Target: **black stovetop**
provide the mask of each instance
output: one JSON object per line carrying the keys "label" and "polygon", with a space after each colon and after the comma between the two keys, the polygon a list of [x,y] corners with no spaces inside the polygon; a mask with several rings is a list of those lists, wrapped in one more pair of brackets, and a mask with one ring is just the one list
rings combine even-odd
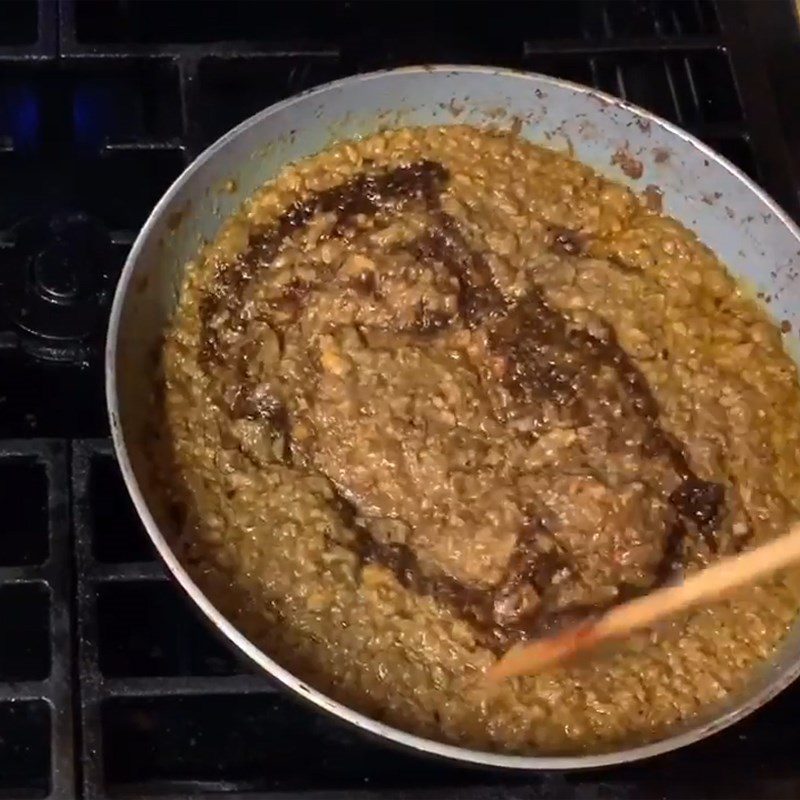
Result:
{"label": "black stovetop", "polygon": [[152,204],[181,169],[218,135],[249,114],[310,85],[368,69],[424,62],[488,63],[533,70],[584,82],[628,98],[689,129],[745,169],[797,218],[800,169],[800,45],[791,0],[564,0],[560,2],[188,2],[132,0],[0,0],[0,502],[5,518],[0,539],[0,797],[219,796],[286,798],[685,798],[800,796],[800,761],[794,736],[800,714],[800,685],[790,689],[749,720],[690,749],[630,767],[582,773],[513,774],[464,769],[401,752],[370,740],[278,693],[266,677],[250,674],[205,630],[156,560],[126,496],[109,444],[104,409],[101,352],[111,293],[127,250]]}

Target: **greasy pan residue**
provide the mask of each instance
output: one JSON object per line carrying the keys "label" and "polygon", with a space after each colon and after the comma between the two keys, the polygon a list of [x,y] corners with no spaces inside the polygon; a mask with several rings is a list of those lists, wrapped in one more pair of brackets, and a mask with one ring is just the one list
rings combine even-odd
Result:
{"label": "greasy pan residue", "polygon": [[797,377],[774,328],[738,290],[719,263],[688,232],[622,187],[606,181],[578,163],[509,135],[454,127],[395,131],[338,147],[285,170],[192,266],[162,359],[164,390],[155,393],[160,430],[152,454],[178,525],[182,556],[211,597],[277,659],[343,701],[412,730],[458,742],[521,752],[605,747],[627,738],[647,738],[740,686],[750,665],[770,651],[796,613],[797,597],[788,579],[693,615],[590,666],[580,664],[492,689],[480,684],[480,671],[510,645],[581,620],[780,531],[795,514],[790,499],[797,484]]}

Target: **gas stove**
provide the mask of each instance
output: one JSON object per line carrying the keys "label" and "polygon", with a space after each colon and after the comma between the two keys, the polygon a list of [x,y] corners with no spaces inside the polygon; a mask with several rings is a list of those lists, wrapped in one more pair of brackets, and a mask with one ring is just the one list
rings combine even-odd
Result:
{"label": "gas stove", "polygon": [[0,550],[0,798],[122,797],[405,798],[696,798],[800,795],[800,772],[794,736],[800,712],[800,687],[793,687],[742,724],[686,750],[627,767],[582,773],[512,774],[461,768],[416,756],[375,742],[279,693],[269,678],[248,672],[204,627],[158,563],[124,490],[108,438],[103,391],[102,348],[111,295],[127,251],[150,208],[183,167],[226,129],[273,102],[320,82],[358,72],[413,63],[485,63],[542,72],[598,87],[646,107],[695,133],[754,177],[796,218],[800,217],[800,118],[794,94],[800,82],[800,41],[792,0],[729,2],[706,0],[561,0],[557,2],[282,2],[102,0],[0,0],[0,499],[6,515]]}

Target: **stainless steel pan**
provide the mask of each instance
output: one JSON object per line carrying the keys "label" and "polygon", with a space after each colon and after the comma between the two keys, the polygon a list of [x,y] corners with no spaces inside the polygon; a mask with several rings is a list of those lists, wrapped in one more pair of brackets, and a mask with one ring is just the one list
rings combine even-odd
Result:
{"label": "stainless steel pan", "polygon": [[152,212],[132,248],[118,285],[111,316],[106,353],[107,401],[113,440],[126,484],[147,531],[173,576],[216,628],[261,669],[310,702],[368,732],[419,751],[471,763],[510,768],[584,768],[637,760],[690,744],[734,723],[770,699],[800,674],[800,624],[795,626],[778,655],[755,675],[747,692],[651,744],[594,755],[554,757],[521,757],[471,750],[415,736],[364,716],[309,687],[262,652],[218,612],[190,578],[165,539],[168,522],[159,506],[140,447],[147,434],[147,403],[154,351],[176,302],[184,265],[204,240],[213,238],[222,220],[286,163],[317,152],[334,140],[368,134],[386,126],[460,123],[519,126],[523,136],[551,147],[569,148],[578,159],[642,192],[650,184],[662,191],[665,211],[691,228],[753,290],[771,298],[768,311],[776,321],[788,320],[794,333],[786,333],[786,346],[796,357],[800,322],[800,232],[784,212],[740,171],[687,133],[641,109],[585,87],[547,77],[489,68],[441,66],[403,69],[360,76],[329,84],[275,105],[241,124],[209,148],[176,180]]}

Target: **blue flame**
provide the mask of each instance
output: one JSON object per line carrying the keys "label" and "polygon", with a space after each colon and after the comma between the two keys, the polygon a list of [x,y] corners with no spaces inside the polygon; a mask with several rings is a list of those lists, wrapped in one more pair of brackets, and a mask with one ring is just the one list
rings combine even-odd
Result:
{"label": "blue flame", "polygon": [[0,97],[2,101],[0,107],[5,106],[6,123],[3,127],[7,127],[7,131],[1,131],[11,137],[15,150],[22,152],[37,149],[40,139],[40,110],[39,99],[31,84],[13,84],[7,87]]}
{"label": "blue flame", "polygon": [[98,151],[107,140],[113,123],[114,98],[106,87],[88,85],[76,87],[73,98],[73,128],[75,143],[80,147]]}

